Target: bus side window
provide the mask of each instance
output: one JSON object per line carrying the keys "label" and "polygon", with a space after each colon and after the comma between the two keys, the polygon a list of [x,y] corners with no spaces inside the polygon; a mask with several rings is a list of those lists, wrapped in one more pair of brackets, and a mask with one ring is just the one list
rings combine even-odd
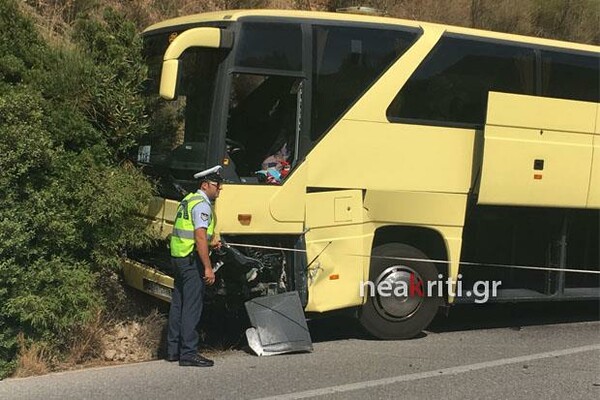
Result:
{"label": "bus side window", "polygon": [[455,37],[445,35],[400,91],[387,110],[388,119],[392,121],[399,120],[406,122],[412,120],[416,122],[428,121],[440,123],[449,123],[475,125],[482,125],[485,119],[488,91],[535,95],[535,52],[530,48]]}
{"label": "bus side window", "polygon": [[382,73],[412,45],[417,39],[417,33],[397,30],[372,29],[352,27],[328,26],[314,26],[313,31],[313,64],[312,87],[311,129],[310,140],[315,141],[332,126]]}
{"label": "bus side window", "polygon": [[600,80],[600,57],[559,52],[555,51],[542,51],[542,87],[541,92],[542,96],[548,97],[577,100],[595,102],[599,102]]}

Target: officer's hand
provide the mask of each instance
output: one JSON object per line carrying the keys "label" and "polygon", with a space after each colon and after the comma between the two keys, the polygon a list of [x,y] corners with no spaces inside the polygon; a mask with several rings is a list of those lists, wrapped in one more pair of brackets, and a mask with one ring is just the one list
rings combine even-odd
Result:
{"label": "officer's hand", "polygon": [[211,247],[215,250],[220,250],[222,246],[222,242],[219,240],[215,240],[211,242]]}
{"label": "officer's hand", "polygon": [[210,285],[214,284],[215,280],[215,275],[212,268],[211,267],[207,267],[206,269],[205,267],[204,279],[205,283],[210,286]]}

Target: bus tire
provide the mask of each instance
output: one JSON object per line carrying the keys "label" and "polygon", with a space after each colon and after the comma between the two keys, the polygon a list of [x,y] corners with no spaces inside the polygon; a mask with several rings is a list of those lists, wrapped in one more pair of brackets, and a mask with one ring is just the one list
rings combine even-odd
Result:
{"label": "bus tire", "polygon": [[[442,303],[442,298],[437,296],[428,297],[425,292],[428,281],[438,281],[438,271],[431,261],[420,261],[387,259],[382,257],[394,257],[424,260],[428,260],[427,256],[418,249],[408,245],[397,243],[388,243],[373,248],[369,277],[375,288],[383,282],[388,282],[394,287],[406,285],[410,291],[399,294],[408,294],[408,296],[382,296],[376,288],[373,294],[365,287],[365,294],[367,298],[359,313],[359,320],[362,326],[372,335],[381,339],[407,339],[415,337],[430,324]],[[423,297],[419,296],[418,290],[410,292],[411,280],[414,284],[420,280],[423,284]]]}

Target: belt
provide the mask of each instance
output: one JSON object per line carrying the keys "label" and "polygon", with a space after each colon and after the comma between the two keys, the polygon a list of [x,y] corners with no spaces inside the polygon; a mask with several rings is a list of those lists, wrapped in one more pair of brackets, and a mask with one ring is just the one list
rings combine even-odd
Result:
{"label": "belt", "polygon": [[177,257],[171,256],[171,259],[174,266],[179,267],[189,266],[189,265],[193,264],[196,259],[197,256],[194,250],[190,255],[183,257]]}

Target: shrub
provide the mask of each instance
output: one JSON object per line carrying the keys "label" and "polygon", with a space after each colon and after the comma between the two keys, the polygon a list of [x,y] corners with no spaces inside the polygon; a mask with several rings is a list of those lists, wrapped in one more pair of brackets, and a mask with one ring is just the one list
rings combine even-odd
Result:
{"label": "shrub", "polygon": [[57,48],[46,44],[36,32],[34,24],[20,12],[17,1],[0,0],[0,165],[0,305],[0,378],[15,368],[18,346],[17,336],[22,334],[21,349],[43,348],[45,357],[54,357],[72,341],[72,335],[92,320],[104,306],[103,297],[98,288],[98,277],[118,268],[118,255],[123,248],[142,246],[150,240],[145,224],[135,213],[148,202],[152,187],[139,171],[127,161],[127,155],[137,138],[145,132],[146,126],[139,89],[146,74],[139,55],[140,43],[134,27],[116,13],[108,11],[102,20],[81,20],[74,28],[73,42]]}

